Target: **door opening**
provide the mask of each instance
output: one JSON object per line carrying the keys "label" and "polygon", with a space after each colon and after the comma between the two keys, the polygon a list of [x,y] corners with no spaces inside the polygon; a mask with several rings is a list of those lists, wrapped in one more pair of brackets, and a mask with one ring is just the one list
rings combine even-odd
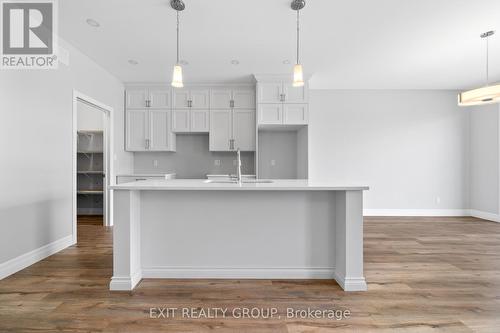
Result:
{"label": "door opening", "polygon": [[110,136],[111,113],[112,109],[78,92],[74,92],[73,109],[73,241],[77,242],[77,223],[88,223],[108,226],[112,225],[110,210],[111,199],[109,189],[111,175],[110,157]]}

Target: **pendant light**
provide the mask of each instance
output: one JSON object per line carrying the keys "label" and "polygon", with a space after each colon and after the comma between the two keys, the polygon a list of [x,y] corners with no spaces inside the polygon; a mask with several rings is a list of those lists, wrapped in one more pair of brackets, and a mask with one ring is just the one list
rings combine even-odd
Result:
{"label": "pendant light", "polygon": [[182,0],[171,0],[170,4],[173,9],[177,11],[177,42],[176,47],[177,51],[176,56],[176,65],[174,66],[171,85],[176,88],[183,88],[183,78],[182,69],[179,58],[179,13],[185,9],[185,5]]}
{"label": "pendant light", "polygon": [[500,102],[500,84],[490,85],[489,78],[489,38],[495,34],[495,31],[490,31],[483,33],[480,37],[486,40],[486,86],[468,91],[460,93],[458,96],[458,105],[462,106],[483,105],[496,103]]}
{"label": "pendant light", "polygon": [[293,87],[300,87],[304,86],[303,71],[302,65],[301,65],[299,56],[300,36],[300,16],[299,14],[301,9],[305,8],[305,0],[293,0],[291,4],[292,10],[296,11],[297,17],[297,41],[296,47],[297,45],[296,63],[293,69]]}

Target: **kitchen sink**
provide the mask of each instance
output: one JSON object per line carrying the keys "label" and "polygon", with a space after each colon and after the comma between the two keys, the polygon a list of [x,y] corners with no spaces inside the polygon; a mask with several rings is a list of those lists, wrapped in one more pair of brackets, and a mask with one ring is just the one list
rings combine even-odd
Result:
{"label": "kitchen sink", "polygon": [[[275,182],[271,180],[258,180],[246,179],[241,181],[243,182],[241,183],[248,184],[269,184]],[[219,184],[236,184],[239,183],[235,180],[205,180],[204,183]]]}

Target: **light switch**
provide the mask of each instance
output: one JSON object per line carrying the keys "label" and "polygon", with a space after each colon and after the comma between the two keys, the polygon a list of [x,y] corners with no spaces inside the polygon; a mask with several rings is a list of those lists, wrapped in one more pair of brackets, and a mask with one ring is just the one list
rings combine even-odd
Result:
{"label": "light switch", "polygon": [[221,164],[221,160],[214,160],[214,165],[216,166],[220,166]]}

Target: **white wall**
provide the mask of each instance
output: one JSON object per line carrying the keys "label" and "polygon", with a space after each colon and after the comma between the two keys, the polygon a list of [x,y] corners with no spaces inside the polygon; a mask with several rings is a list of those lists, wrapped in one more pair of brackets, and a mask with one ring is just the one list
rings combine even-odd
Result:
{"label": "white wall", "polygon": [[133,155],[123,151],[123,133],[124,115],[123,110],[124,88],[121,82],[70,45],[61,40],[61,45],[69,51],[70,55],[69,67],[61,64],[59,70],[2,71],[0,75],[0,110],[1,114],[0,129],[1,172],[0,211],[0,276],[8,270],[5,262],[58,240],[65,239],[72,233],[72,96],[75,89],[103,103],[111,106],[115,109],[114,125],[114,149],[117,161],[114,166],[115,172],[128,172],[132,170]]}
{"label": "white wall", "polygon": [[476,215],[492,214],[497,215],[498,220],[499,208],[499,105],[489,105],[487,106],[473,107],[469,109],[470,123],[470,135],[471,139],[470,150],[470,208],[476,211]]}
{"label": "white wall", "polygon": [[456,91],[374,91],[310,90],[309,160],[309,175],[311,179],[326,179],[343,183],[353,183],[371,186],[365,195],[365,208],[372,213],[377,210],[459,210],[468,208],[468,110],[457,106]]}

